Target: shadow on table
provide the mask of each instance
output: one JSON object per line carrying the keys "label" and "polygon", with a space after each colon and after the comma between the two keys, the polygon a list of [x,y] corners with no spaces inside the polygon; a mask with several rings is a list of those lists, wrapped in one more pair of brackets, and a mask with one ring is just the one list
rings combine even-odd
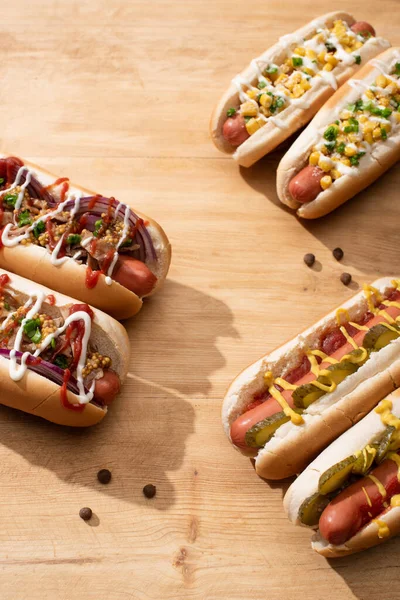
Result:
{"label": "shadow on table", "polygon": [[[237,336],[233,323],[232,313],[224,303],[195,290],[174,282],[167,282],[163,290],[143,308],[143,314],[126,324],[131,342],[130,372],[121,395],[100,424],[86,430],[61,427],[24,413],[0,406],[0,454],[3,446],[24,457],[28,463],[54,472],[59,479],[71,483],[71,495],[74,485],[85,486],[128,502],[147,505],[163,511],[174,504],[176,491],[167,474],[180,468],[184,459],[187,440],[194,432],[195,409],[185,397],[206,393],[210,388],[209,376],[224,365],[225,360],[215,345],[219,336]],[[110,484],[102,485],[97,480],[97,472],[102,468],[109,468],[113,476]],[[143,496],[142,489],[148,482],[157,486],[157,493],[155,499],[149,500]]]}
{"label": "shadow on table", "polygon": [[[382,545],[363,552],[358,554],[336,559],[328,559],[327,562],[333,570],[337,572],[347,585],[355,597],[361,600],[392,600],[398,600],[400,597],[400,593],[397,588],[398,576],[398,568],[400,557],[400,539],[393,538]],[[393,585],[392,592],[388,596],[388,580],[392,580]],[[380,591],[380,582],[382,585],[382,593]]]}

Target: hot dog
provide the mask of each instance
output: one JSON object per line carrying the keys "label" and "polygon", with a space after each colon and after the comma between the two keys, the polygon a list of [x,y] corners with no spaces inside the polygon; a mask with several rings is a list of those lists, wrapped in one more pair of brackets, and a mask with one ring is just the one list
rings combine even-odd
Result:
{"label": "hot dog", "polygon": [[81,427],[96,424],[106,415],[108,405],[112,404],[119,392],[127,371],[129,348],[129,341],[124,328],[111,317],[85,303],[81,303],[38,284],[0,269],[0,403],[45,418],[58,424]]}
{"label": "hot dog", "polygon": [[219,150],[232,155],[240,165],[248,167],[267,154],[309,121],[334,91],[358,70],[360,66],[390,46],[386,40],[375,36],[374,27],[364,21],[355,21],[350,14],[343,12],[334,12],[322,16],[291,34],[284,36],[273,46],[253,61],[240,75],[236,76],[216,107],[211,118],[210,129],[212,139]]}
{"label": "hot dog", "polygon": [[368,186],[400,158],[400,48],[390,48],[375,59],[370,60],[358,73],[333,95],[310,124],[302,133],[282,159],[277,171],[277,189],[280,200],[296,210],[300,217],[312,219],[325,215]]}
{"label": "hot dog", "polygon": [[400,390],[396,390],[378,404],[376,408],[329,446],[297,479],[289,488],[284,499],[284,506],[292,523],[319,529],[312,542],[313,549],[327,557],[343,556],[371,547],[400,532],[400,420]]}
{"label": "hot dog", "polygon": [[165,278],[170,264],[170,244],[161,227],[153,220],[136,214],[128,206],[110,198],[94,194],[76,186],[72,187],[66,177],[57,179],[40,168],[15,157],[3,156],[0,160],[0,266],[27,277],[34,273],[36,281],[98,307],[117,318],[128,318],[140,310],[143,297],[150,295],[159,287]]}
{"label": "hot dog", "polygon": [[249,367],[237,377],[227,392],[223,406],[223,420],[226,433],[234,446],[246,455],[255,456],[256,473],[267,479],[281,479],[299,472],[324,447],[372,408],[384,396],[393,391],[400,376],[400,293],[399,282],[384,278],[365,288],[339,309],[333,311],[303,333]]}

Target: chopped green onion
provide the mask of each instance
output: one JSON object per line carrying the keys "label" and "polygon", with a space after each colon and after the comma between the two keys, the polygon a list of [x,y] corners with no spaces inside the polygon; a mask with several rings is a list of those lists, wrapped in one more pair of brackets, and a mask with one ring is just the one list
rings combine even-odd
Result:
{"label": "chopped green onion", "polygon": [[129,247],[132,243],[133,240],[131,238],[127,238],[120,246],[120,248]]}
{"label": "chopped green onion", "polygon": [[234,116],[236,113],[236,109],[234,108],[229,108],[227,111],[227,116],[230,117]]}
{"label": "chopped green onion", "polygon": [[337,119],[334,123],[337,125],[340,125],[340,121],[338,120]]}
{"label": "chopped green onion", "polygon": [[292,59],[292,64],[294,67],[298,67],[303,65],[303,59],[301,57],[297,57],[293,56]]}
{"label": "chopped green onion", "polygon": [[41,340],[42,336],[41,331],[41,323],[39,318],[35,319],[28,319],[25,323],[23,327],[23,331],[32,342],[37,344]]}
{"label": "chopped green onion", "polygon": [[266,82],[262,81],[260,81],[257,86],[259,90],[260,89],[264,89],[266,86],[267,85]]}
{"label": "chopped green onion", "polygon": [[344,127],[344,131],[345,133],[349,133],[353,132],[358,133],[359,131],[359,124],[357,120],[353,117],[352,117],[348,119],[350,125]]}
{"label": "chopped green onion", "polygon": [[345,143],[341,142],[343,143],[338,144],[336,149],[339,154],[343,154],[345,150]]}
{"label": "chopped green onion", "polygon": [[334,126],[329,126],[324,133],[324,138],[329,141],[333,141],[336,140],[338,133],[338,128]]}
{"label": "chopped green onion", "polygon": [[4,308],[8,311],[10,310],[10,306],[8,302],[5,301],[4,304]]}
{"label": "chopped green onion", "polygon": [[400,62],[398,63],[396,63],[395,66],[395,71],[394,71],[396,75],[400,75]]}
{"label": "chopped green onion", "polygon": [[60,355],[57,355],[54,361],[54,364],[64,370],[68,367],[68,360],[66,356],[62,354],[58,354]]}
{"label": "chopped green onion", "polygon": [[334,52],[336,51],[336,47],[332,44],[329,42],[325,42],[325,45],[329,53],[330,52]]}
{"label": "chopped green onion", "polygon": [[325,147],[331,152],[334,150],[336,143],[335,141],[333,141],[325,143]]}
{"label": "chopped green onion", "polygon": [[244,117],[245,123],[248,123],[250,119],[254,118],[250,116],[246,116]]}
{"label": "chopped green onion", "polygon": [[30,214],[29,210],[25,210],[21,212],[18,217],[18,225],[21,227],[26,225],[30,225],[32,222],[31,214]]}
{"label": "chopped green onion", "polygon": [[50,344],[51,348],[54,349],[55,349],[56,345],[56,341],[55,338],[52,338]]}
{"label": "chopped green onion", "polygon": [[351,166],[358,166],[360,158],[362,158],[365,154],[365,152],[361,152],[351,157],[350,158],[350,162]]}
{"label": "chopped green onion", "polygon": [[3,197],[3,201],[9,209],[10,208],[14,208],[18,198],[18,195],[16,194],[5,194]]}
{"label": "chopped green onion", "polygon": [[383,140],[387,140],[387,131],[383,128],[381,128],[381,137]]}
{"label": "chopped green onion", "polygon": [[361,56],[359,55],[355,55],[355,63],[358,65],[362,64],[361,63]]}
{"label": "chopped green onion", "polygon": [[278,71],[278,67],[273,65],[270,65],[266,68],[265,73],[270,74],[276,74]]}
{"label": "chopped green onion", "polygon": [[46,228],[45,222],[41,220],[36,222],[33,228],[33,233],[35,238],[39,238],[40,234],[44,232]]}
{"label": "chopped green onion", "polygon": [[[101,219],[95,222],[95,228],[93,234],[96,238],[97,237],[101,228],[103,224],[103,222]],[[246,116],[245,119],[246,121]]]}
{"label": "chopped green onion", "polygon": [[68,236],[67,240],[67,244],[73,245],[75,244],[79,244],[81,241],[81,236],[78,234],[72,234]]}

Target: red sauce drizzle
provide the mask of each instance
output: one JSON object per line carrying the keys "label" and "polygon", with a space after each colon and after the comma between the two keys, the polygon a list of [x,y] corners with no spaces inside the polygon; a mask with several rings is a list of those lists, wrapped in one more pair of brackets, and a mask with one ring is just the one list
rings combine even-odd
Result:
{"label": "red sauce drizzle", "polygon": [[3,274],[1,275],[0,276],[0,292],[3,287],[4,287],[10,282],[10,278],[8,274]]}
{"label": "red sauce drizzle", "polygon": [[101,195],[99,194],[95,194],[97,195],[93,196],[88,205],[88,209],[90,210],[93,209],[96,203],[101,197]]}
{"label": "red sauce drizzle", "polygon": [[[86,276],[85,283],[87,288],[92,289],[97,285],[99,278],[101,274],[106,275],[109,268],[113,260],[115,254],[115,250],[111,248],[107,253],[104,259],[103,264],[101,269],[97,270],[93,270],[88,266],[86,270]],[[95,245],[97,244],[97,240],[93,240],[91,243],[91,252],[95,252]]]}
{"label": "red sauce drizzle", "polygon": [[46,224],[46,230],[48,234],[49,238],[49,247],[52,252],[57,244],[57,243],[54,238],[53,227],[53,225],[50,219],[47,219]]}
{"label": "red sauce drizzle", "polygon": [[61,186],[60,195],[60,202],[63,202],[65,200],[65,196],[69,188],[69,178],[63,177],[56,179],[53,183],[48,185],[42,189],[50,191],[54,188],[60,185]]}
{"label": "red sauce drizzle", "polygon": [[85,408],[85,404],[73,404],[69,402],[67,395],[67,385],[71,376],[71,371],[67,368],[64,373],[64,377],[62,387],[61,385],[61,390],[60,394],[61,402],[64,408],[78,412],[82,412]]}
{"label": "red sauce drizzle", "polygon": [[52,306],[54,306],[56,301],[55,296],[53,294],[49,294],[47,297],[47,302]]}

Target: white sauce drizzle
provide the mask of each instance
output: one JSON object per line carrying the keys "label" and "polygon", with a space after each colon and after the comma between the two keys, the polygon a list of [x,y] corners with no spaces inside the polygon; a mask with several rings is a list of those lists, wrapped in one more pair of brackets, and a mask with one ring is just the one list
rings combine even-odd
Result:
{"label": "white sauce drizzle", "polygon": [[107,275],[105,279],[107,285],[111,285],[113,281],[111,277],[118,259],[119,254],[118,251],[120,247],[124,242],[127,236],[129,229],[129,218],[131,213],[130,209],[127,205],[125,209],[123,230],[120,238],[118,242],[114,256],[109,268],[107,272]]}
{"label": "white sauce drizzle", "polygon": [[58,254],[61,248],[65,237],[65,232],[61,237],[57,244],[52,252],[50,252],[51,258],[51,262],[54,266],[58,266],[64,263],[69,260],[69,256],[60,257],[59,259]]}

